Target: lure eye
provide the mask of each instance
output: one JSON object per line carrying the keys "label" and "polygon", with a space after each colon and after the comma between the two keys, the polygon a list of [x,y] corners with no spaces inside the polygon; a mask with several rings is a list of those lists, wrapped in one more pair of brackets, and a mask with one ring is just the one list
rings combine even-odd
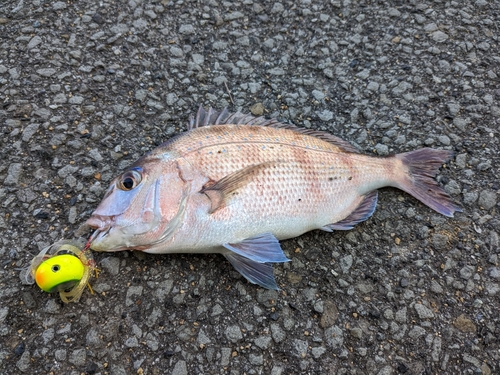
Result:
{"label": "lure eye", "polygon": [[121,177],[117,185],[119,189],[126,191],[130,191],[136,187],[141,183],[142,179],[142,175],[140,171],[135,169],[134,169],[124,173]]}

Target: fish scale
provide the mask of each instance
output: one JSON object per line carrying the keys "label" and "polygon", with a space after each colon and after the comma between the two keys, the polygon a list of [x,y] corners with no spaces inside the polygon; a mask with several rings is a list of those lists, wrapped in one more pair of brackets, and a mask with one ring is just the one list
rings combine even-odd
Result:
{"label": "fish scale", "polygon": [[451,151],[423,149],[387,157],[375,157],[361,154],[345,141],[326,133],[297,128],[290,125],[238,113],[218,112],[200,108],[188,131],[166,142],[140,159],[113,181],[104,198],[87,222],[95,231],[90,240],[91,248],[98,251],[112,251],[136,249],[152,253],[222,253],[248,281],[277,290],[271,264],[288,261],[277,240],[295,237],[314,229],[329,231],[349,229],[370,217],[375,210],[378,189],[389,185],[402,189],[433,209],[447,216],[460,210],[433,178],[442,164],[452,156]]}

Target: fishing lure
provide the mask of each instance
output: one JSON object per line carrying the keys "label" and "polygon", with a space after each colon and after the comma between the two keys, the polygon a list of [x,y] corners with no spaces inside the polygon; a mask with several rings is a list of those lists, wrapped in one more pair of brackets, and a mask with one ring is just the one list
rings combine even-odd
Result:
{"label": "fishing lure", "polygon": [[31,284],[36,283],[44,292],[58,292],[62,301],[66,303],[71,302],[77,302],[81,296],[86,286],[90,288],[89,281],[92,271],[96,269],[94,261],[88,247],[83,245],[82,241],[75,241],[61,240],[43,249],[38,255],[34,257],[29,268],[29,272],[26,272],[25,278],[26,284]]}

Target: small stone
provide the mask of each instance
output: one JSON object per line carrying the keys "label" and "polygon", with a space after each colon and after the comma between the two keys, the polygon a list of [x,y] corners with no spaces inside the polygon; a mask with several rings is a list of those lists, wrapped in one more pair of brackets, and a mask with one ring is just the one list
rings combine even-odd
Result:
{"label": "small stone", "polygon": [[254,340],[254,344],[261,349],[264,350],[269,348],[272,338],[271,336],[259,336]]}
{"label": "small stone", "polygon": [[357,352],[360,356],[365,357],[367,355],[368,349],[364,347],[361,347],[356,349]]}
{"label": "small stone", "polygon": [[327,344],[334,349],[342,347],[344,342],[343,333],[341,329],[337,326],[333,326],[325,330],[324,334]]}
{"label": "small stone", "polygon": [[84,99],[84,97],[76,95],[70,98],[68,102],[70,103],[68,104],[74,104],[79,105],[83,103]]}
{"label": "small stone", "polygon": [[433,244],[436,249],[439,250],[445,249],[447,245],[448,241],[448,236],[441,234],[438,233],[433,235]]}
{"label": "small stone", "polygon": [[500,269],[497,267],[492,267],[489,272],[489,275],[491,278],[498,279],[500,278]]}
{"label": "small stone", "polygon": [[407,319],[407,307],[403,307],[395,313],[395,321],[399,323],[406,323]]}
{"label": "small stone", "polygon": [[114,257],[106,257],[108,258],[104,258],[100,263],[100,266],[109,273],[114,276],[118,275],[120,271],[120,261],[118,258]]}
{"label": "small stone", "polygon": [[323,312],[321,315],[321,319],[319,324],[322,328],[326,328],[330,327],[335,324],[339,316],[339,310],[338,310],[336,305],[331,301],[327,300],[328,301],[323,301]]}
{"label": "small stone", "polygon": [[75,206],[71,206],[69,212],[68,217],[68,221],[72,224],[74,224],[76,222],[77,214],[77,208]]}
{"label": "small stone", "polygon": [[35,72],[38,72],[36,73],[44,77],[50,77],[53,75],[57,72],[54,68],[41,68],[43,69],[39,69]]}
{"label": "small stone", "polygon": [[387,145],[385,145],[378,143],[375,147],[376,152],[378,155],[385,156],[389,154],[389,149]]}
{"label": "small stone", "polygon": [[308,350],[308,342],[303,340],[296,339],[293,341],[292,354],[298,358],[302,358],[306,357]]}
{"label": "small stone", "polygon": [[459,104],[457,103],[452,102],[447,104],[448,110],[451,116],[454,117],[458,114],[461,108]]}
{"label": "small stone", "polygon": [[31,356],[29,351],[24,351],[20,358],[16,363],[17,368],[22,372],[27,372],[31,364]]}
{"label": "small stone", "polygon": [[443,292],[443,288],[436,280],[432,280],[431,282],[431,286],[430,287],[431,291],[437,294],[442,294]]}
{"label": "small stone", "polygon": [[231,325],[226,328],[225,333],[226,337],[232,342],[235,343],[242,339],[243,337],[240,327],[237,325]]}
{"label": "small stone", "polygon": [[484,190],[479,194],[479,198],[478,203],[480,207],[485,209],[488,210],[494,207],[497,203],[497,196],[496,192],[489,190]]}
{"label": "small stone", "polygon": [[387,365],[388,366],[384,366],[377,374],[378,375],[391,375],[393,374],[393,370],[391,366]]}
{"label": "small stone", "polygon": [[361,339],[362,337],[362,332],[361,328],[355,327],[357,328],[352,328],[349,332],[352,337],[356,339]]}
{"label": "small stone", "polygon": [[426,333],[425,329],[419,326],[415,326],[408,332],[408,336],[413,339],[417,339],[422,336]]}
{"label": "small stone", "polygon": [[311,352],[312,356],[316,359],[318,359],[325,353],[327,349],[324,347],[313,347],[311,350]]}
{"label": "small stone", "polygon": [[448,35],[445,33],[439,30],[437,30],[431,34],[433,40],[439,43],[446,41],[448,39]]}
{"label": "small stone", "polygon": [[193,34],[195,30],[193,26],[194,25],[186,24],[179,27],[179,33],[182,34],[188,35]]}
{"label": "small stone", "polygon": [[343,272],[343,273],[347,273],[351,267],[353,263],[353,256],[349,254],[345,256],[340,259],[340,266]]}
{"label": "small stone", "polygon": [[334,115],[332,111],[325,110],[319,113],[318,112],[318,117],[323,121],[329,121],[333,119]]}
{"label": "small stone", "polygon": [[427,319],[434,318],[435,315],[434,314],[430,309],[425,306],[421,304],[415,304],[414,307],[420,319]]}
{"label": "small stone", "polygon": [[25,351],[26,346],[24,341],[21,341],[14,349],[14,354],[18,356],[21,356]]}
{"label": "small stone", "polygon": [[86,361],[86,350],[84,349],[76,349],[70,354],[69,358],[69,362],[78,367],[84,366]]}
{"label": "small stone", "polygon": [[251,113],[255,116],[262,116],[264,113],[264,109],[265,109],[262,103],[257,103],[253,105],[250,108]]}
{"label": "small stone", "polygon": [[138,340],[136,336],[132,336],[134,337],[129,337],[129,338],[125,340],[125,346],[129,348],[135,348],[140,346]]}
{"label": "small stone", "polygon": [[141,286],[131,286],[127,289],[126,300],[126,306],[131,306],[135,304],[135,296],[139,297],[141,296],[143,291],[143,287]]}
{"label": "small stone", "polygon": [[4,181],[4,185],[9,186],[17,185],[22,172],[23,168],[21,163],[11,163],[9,166],[8,173],[7,171],[7,176]]}
{"label": "small stone", "polygon": [[322,92],[318,90],[313,90],[312,93],[313,96],[316,100],[321,101],[325,98],[325,94]]}
{"label": "small stone", "polygon": [[52,4],[52,8],[55,10],[59,10],[66,9],[67,5],[65,2],[61,1],[58,1]]}
{"label": "small stone", "polygon": [[65,361],[67,356],[67,350],[65,349],[59,349],[55,351],[54,356],[57,361]]}
{"label": "small stone", "polygon": [[453,323],[453,324],[456,328],[462,332],[467,333],[475,333],[476,331],[476,327],[474,323],[468,318],[463,314],[461,314]]}
{"label": "small stone", "polygon": [[188,375],[187,366],[185,361],[183,360],[179,360],[175,365],[171,373],[171,375]]}
{"label": "small stone", "polygon": [[473,266],[464,266],[460,271],[460,275],[463,279],[467,280],[471,278],[475,270]]}
{"label": "small stone", "polygon": [[252,353],[249,356],[249,360],[250,364],[254,365],[255,366],[259,366],[263,364],[264,360],[263,355],[256,355]]}
{"label": "small stone", "polygon": [[37,132],[39,128],[39,124],[30,124],[24,129],[22,139],[25,142],[29,142],[29,141],[32,137]]}
{"label": "small stone", "polygon": [[271,331],[271,335],[273,339],[276,343],[278,343],[284,340],[286,335],[284,331],[280,326],[279,324],[272,324],[270,325]]}
{"label": "small stone", "polygon": [[30,50],[34,48],[39,45],[43,41],[41,37],[37,35],[30,40],[27,46],[27,49]]}
{"label": "small stone", "polygon": [[372,81],[367,85],[367,90],[372,92],[376,92],[379,88],[380,87],[379,83]]}

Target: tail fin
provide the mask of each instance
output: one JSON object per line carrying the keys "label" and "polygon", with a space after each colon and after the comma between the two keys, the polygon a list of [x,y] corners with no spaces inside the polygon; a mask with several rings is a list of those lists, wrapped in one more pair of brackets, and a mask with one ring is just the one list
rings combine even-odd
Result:
{"label": "tail fin", "polygon": [[397,187],[403,190],[434,210],[448,217],[452,217],[454,212],[461,212],[460,208],[452,202],[451,198],[437,182],[434,178],[442,164],[449,160],[453,155],[453,151],[439,150],[428,148],[425,148],[414,151],[395,155],[407,168],[407,176]]}

